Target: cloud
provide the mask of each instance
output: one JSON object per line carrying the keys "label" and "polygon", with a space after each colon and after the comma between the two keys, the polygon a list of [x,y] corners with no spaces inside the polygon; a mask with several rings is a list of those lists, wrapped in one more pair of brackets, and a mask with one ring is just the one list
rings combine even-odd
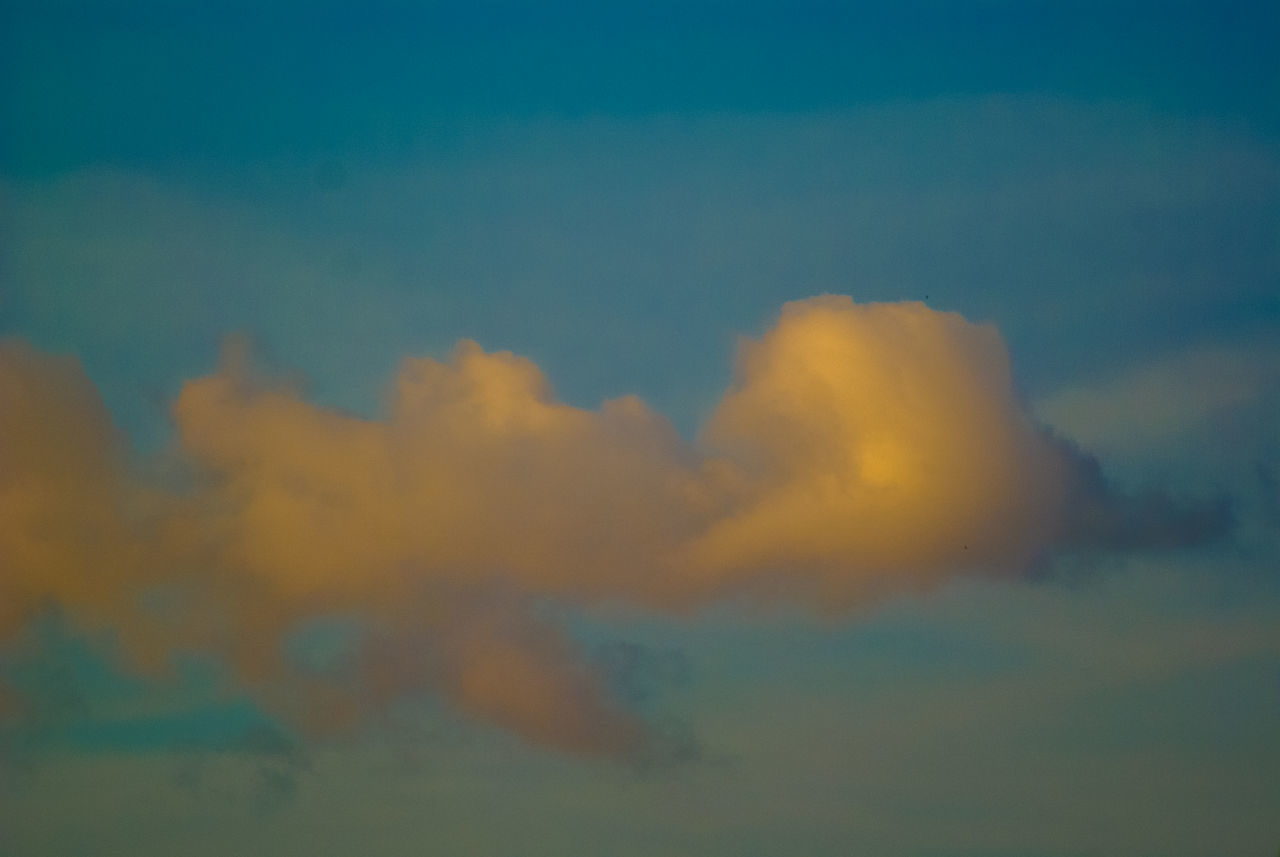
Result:
{"label": "cloud", "polygon": [[1032,424],[1013,393],[1007,352],[996,330],[916,303],[856,305],[848,298],[828,297],[787,305],[777,326],[759,341],[744,343],[739,354],[737,380],[713,416],[705,434],[706,443],[739,464],[745,485],[733,513],[715,522],[690,548],[694,564],[723,572],[748,568],[811,569],[833,597],[857,599],[965,568],[1018,568],[1060,535],[1075,462],[1068,449]]}
{"label": "cloud", "polygon": [[[1219,528],[1226,517],[1236,518],[1241,536],[1253,541],[1274,539],[1276,515],[1272,475],[1280,459],[1280,351],[1265,341],[1228,345],[1198,345],[1143,361],[1109,375],[1065,388],[1037,403],[1034,410],[1044,421],[1088,447],[1106,460],[1108,474],[1129,483],[1165,482],[1163,506],[1182,507],[1176,514],[1153,513],[1142,508],[1162,493],[1147,491],[1147,501],[1137,496],[1111,504],[1129,522],[1100,528],[1114,545],[1145,529],[1157,540],[1172,543],[1205,528]],[[1231,503],[1224,498],[1212,505],[1171,502],[1168,497],[1175,488],[1182,494],[1231,491]]]}
{"label": "cloud", "polygon": [[130,480],[122,457],[123,446],[96,391],[74,359],[43,354],[18,341],[0,341],[0,524],[0,639],[12,634],[30,613],[51,601],[74,608],[91,607],[98,614],[124,608],[142,567],[139,519],[146,499]]}
{"label": "cloud", "polygon": [[1214,432],[1229,433],[1241,420],[1274,417],[1280,407],[1280,349],[1255,346],[1201,346],[1162,356],[1090,384],[1067,387],[1037,404],[1037,415],[1088,447],[1110,455],[1140,456],[1165,455],[1190,438]]}
{"label": "cloud", "polygon": [[1132,105],[1025,95],[892,102],[824,113],[469,121],[456,132],[421,135],[408,151],[361,152],[340,191],[318,190],[315,175],[329,155],[257,164],[245,170],[203,162],[151,171],[103,165],[41,178],[0,177],[0,250],[7,278],[0,295],[0,325],[53,349],[73,347],[89,364],[111,410],[136,439],[155,422],[157,402],[172,398],[175,378],[200,372],[223,332],[244,329],[259,334],[289,364],[306,368],[316,399],[368,413],[397,356],[444,352],[459,334],[535,356],[567,402],[592,405],[618,389],[635,392],[691,434],[726,381],[721,345],[796,294],[857,286],[861,300],[915,297],[996,322],[1018,357],[1018,378],[1033,392],[1174,342],[1174,333],[1208,324],[1230,330],[1243,306],[1267,307],[1277,276],[1275,235],[1280,223],[1280,168],[1273,145],[1245,127],[1198,116],[1194,121]]}
{"label": "cloud", "polygon": [[[1136,525],[1102,483],[1092,462],[1036,425],[1013,392],[1006,349],[996,329],[915,303],[858,305],[847,298],[828,296],[786,305],[774,329],[740,347],[737,376],[695,444],[632,395],[586,410],[558,402],[544,374],[529,360],[462,341],[447,361],[413,357],[400,364],[382,418],[369,419],[317,406],[292,382],[257,371],[244,341],[230,339],[217,372],[186,382],[173,405],[178,470],[159,480],[127,467],[108,415],[78,364],[10,342],[0,352],[0,582],[11,630],[46,603],[57,603],[77,620],[117,626],[127,650],[152,665],[181,648],[218,651],[278,710],[322,728],[357,721],[407,691],[433,689],[459,710],[546,745],[583,753],[629,754],[653,747],[645,722],[612,696],[606,675],[536,606],[541,599],[629,602],[661,610],[688,610],[731,597],[805,602],[820,610],[841,611],[968,573],[1012,575],[1055,546],[1071,540],[1139,547],[1159,525],[1181,526],[1160,503],[1148,504]],[[359,616],[363,628],[340,674],[296,669],[281,641],[310,618]]]}
{"label": "cloud", "polygon": [[486,354],[473,342],[462,342],[447,363],[427,358],[405,360],[396,378],[386,420],[367,420],[311,405],[294,389],[253,380],[237,357],[215,374],[186,384],[173,409],[185,453],[212,477],[207,501],[228,512],[219,520],[222,558],[289,595],[390,598],[425,579],[456,584],[514,581],[524,588],[565,594],[604,595],[648,588],[641,573],[698,526],[703,489],[696,460],[669,424],[632,396],[608,402],[597,412],[555,403],[546,379],[530,361],[504,352]]}

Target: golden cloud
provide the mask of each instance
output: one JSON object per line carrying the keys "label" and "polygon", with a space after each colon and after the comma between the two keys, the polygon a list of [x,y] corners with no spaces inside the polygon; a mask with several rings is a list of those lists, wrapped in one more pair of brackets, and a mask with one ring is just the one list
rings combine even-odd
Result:
{"label": "golden cloud", "polygon": [[[1031,421],[1012,388],[1007,351],[996,329],[915,303],[862,305],[831,295],[786,305],[775,328],[740,348],[736,377],[699,439],[691,444],[634,395],[586,411],[556,401],[545,375],[529,360],[462,341],[446,362],[421,357],[403,361],[384,417],[369,420],[309,403],[294,386],[255,374],[244,343],[232,339],[216,373],[186,382],[173,407],[183,487],[146,483],[125,466],[108,414],[78,364],[9,342],[0,351],[0,630],[12,629],[44,604],[55,603],[85,621],[121,623],[130,647],[153,661],[178,645],[227,653],[246,679],[265,687],[290,680],[279,639],[308,616],[347,612],[367,619],[378,631],[347,691],[366,701],[388,699],[407,687],[433,687],[460,709],[543,743],[583,752],[620,752],[643,743],[643,723],[616,703],[564,633],[531,617],[526,599],[622,600],[660,609],[687,609],[735,595],[801,600],[838,611],[965,573],[1012,573],[1101,514],[1106,504],[1087,461]],[[168,586],[186,591],[178,622],[137,608],[142,589]]]}

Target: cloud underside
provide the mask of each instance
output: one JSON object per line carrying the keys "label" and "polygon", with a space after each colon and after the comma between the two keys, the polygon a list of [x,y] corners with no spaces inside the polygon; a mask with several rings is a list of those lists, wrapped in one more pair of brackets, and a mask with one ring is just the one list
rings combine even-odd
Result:
{"label": "cloud underside", "polygon": [[[86,625],[113,628],[139,665],[159,665],[179,650],[223,653],[264,697],[313,728],[341,728],[409,689],[432,688],[459,709],[543,744],[585,753],[626,753],[653,740],[643,721],[616,700],[567,635],[529,608],[538,599],[629,602],[660,610],[690,610],[724,598],[793,601],[836,613],[968,573],[1015,575],[1056,546],[1073,543],[1136,544],[1202,537],[1220,531],[1224,516],[1109,495],[1093,462],[1031,420],[1012,389],[1007,351],[996,329],[914,303],[856,305],[848,298],[827,296],[786,305],[772,330],[740,345],[734,381],[694,444],[636,397],[627,395],[589,411],[558,402],[542,372],[527,359],[462,341],[447,360],[406,358],[396,375],[383,418],[365,419],[312,404],[295,386],[257,372],[243,343],[232,338],[216,373],[187,382],[173,405],[177,449],[145,467],[129,466],[109,415],[78,363],[11,341],[0,344],[0,633],[10,634],[52,604]],[[282,654],[281,639],[311,617],[359,616],[367,632],[340,670],[302,670]]]}

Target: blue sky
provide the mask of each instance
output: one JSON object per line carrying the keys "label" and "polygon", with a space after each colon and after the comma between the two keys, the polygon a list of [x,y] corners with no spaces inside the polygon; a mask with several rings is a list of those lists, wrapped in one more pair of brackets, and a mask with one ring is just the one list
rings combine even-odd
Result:
{"label": "blue sky", "polygon": [[[1280,13],[1265,3],[914,2],[903,4],[272,4],[267,8],[157,2],[5,4],[0,17],[0,238],[0,440],[0,597],[20,606],[0,619],[0,849],[17,854],[151,853],[588,854],[1250,854],[1275,852],[1280,697],[1280,71]],[[823,500],[807,468],[837,474],[852,447],[867,485],[902,455],[932,461],[920,498],[946,497],[949,509],[884,517],[919,534],[896,555],[858,527],[878,507]],[[409,413],[417,383],[496,395],[529,433],[499,444],[467,409]],[[348,510],[317,531],[311,554],[241,501],[276,494]],[[88,510],[127,493],[123,542],[77,553],[103,523]],[[966,475],[970,461],[1027,471],[1009,503]],[[315,729],[314,678],[361,716]],[[170,611],[196,630],[138,642],[133,630]],[[99,396],[127,451],[100,464]],[[645,734],[642,750],[595,752],[623,727]],[[28,496],[54,496],[43,531],[22,510]],[[227,336],[251,340],[254,370],[240,370]],[[1008,351],[1007,383],[987,352],[992,329]],[[202,536],[200,551],[171,552],[187,525]],[[514,701],[545,698],[542,721]],[[882,386],[904,398],[859,404]],[[720,582],[685,585],[691,567]],[[540,433],[564,421],[574,441]]]}

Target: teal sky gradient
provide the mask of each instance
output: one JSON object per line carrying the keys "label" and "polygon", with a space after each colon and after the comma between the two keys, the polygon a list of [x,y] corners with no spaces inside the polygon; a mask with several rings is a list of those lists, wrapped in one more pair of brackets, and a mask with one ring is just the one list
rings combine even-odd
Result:
{"label": "teal sky gradient", "polygon": [[[838,616],[732,602],[682,616],[627,605],[539,604],[580,642],[617,697],[670,740],[666,756],[635,762],[587,760],[545,749],[459,715],[430,693],[405,696],[362,732],[322,739],[297,734],[226,665],[191,655],[167,674],[141,676],[118,654],[109,629],[74,627],[55,611],[0,648],[0,675],[26,701],[18,714],[0,705],[0,853],[34,857],[83,854],[654,855],[1257,855],[1280,848],[1280,147],[1280,8],[1265,2],[654,3],[330,3],[10,2],[0,10],[0,331],[80,359],[140,459],[162,453],[173,438],[167,410],[184,381],[213,369],[225,335],[247,331],[268,364],[305,376],[310,399],[368,416],[379,415],[400,359],[445,355],[460,337],[530,357],[574,406],[635,392],[692,440],[729,382],[737,337],[764,332],[785,302],[829,292],[867,301],[916,300],[996,325],[1009,345],[1017,389],[1033,413],[1094,456],[1113,483],[1193,502],[1227,498],[1235,525],[1222,539],[1189,548],[1050,554],[1019,579],[967,580]],[[343,670],[366,629],[348,616],[303,623],[282,646],[306,669]]]}

